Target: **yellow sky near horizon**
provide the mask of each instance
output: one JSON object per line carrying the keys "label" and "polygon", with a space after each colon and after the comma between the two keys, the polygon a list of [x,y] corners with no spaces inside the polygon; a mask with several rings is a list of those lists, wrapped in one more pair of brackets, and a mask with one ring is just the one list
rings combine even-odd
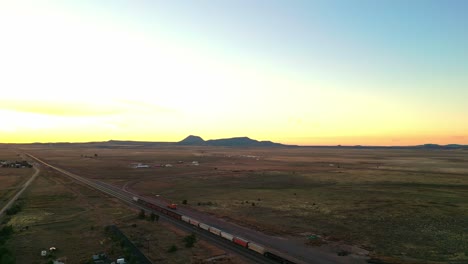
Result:
{"label": "yellow sky near horizon", "polygon": [[[249,26],[261,28],[252,34],[247,27],[240,27],[239,31],[242,37],[234,38],[238,25],[213,24],[210,20],[198,28],[190,28],[185,23],[204,22],[187,16],[176,19],[159,14],[146,17],[143,11],[129,3],[132,9],[103,4],[63,2],[40,3],[27,1],[27,6],[17,2],[0,2],[0,15],[1,33],[0,52],[0,142],[10,143],[47,142],[78,142],[115,140],[178,141],[191,134],[210,139],[245,136],[255,139],[303,145],[414,145],[427,143],[446,144],[453,143],[468,144],[468,108],[466,102],[468,81],[455,70],[428,75],[433,69],[422,72],[423,66],[413,65],[402,56],[389,56],[385,52],[370,54],[376,48],[361,39],[340,40],[346,34],[326,35],[336,29],[323,27],[314,32],[327,42],[322,46],[285,33],[283,45],[271,42],[265,32],[254,17]],[[312,47],[295,50],[301,40]],[[291,19],[291,30],[300,28],[297,21]],[[240,15],[235,21],[242,21]]]}

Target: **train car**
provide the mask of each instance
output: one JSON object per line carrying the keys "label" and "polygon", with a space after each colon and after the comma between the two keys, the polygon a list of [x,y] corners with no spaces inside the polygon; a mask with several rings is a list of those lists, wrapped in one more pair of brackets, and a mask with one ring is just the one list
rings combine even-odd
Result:
{"label": "train car", "polygon": [[248,246],[249,249],[254,251],[262,255],[266,254],[265,253],[265,248],[262,246],[255,243],[250,242],[249,241]]}
{"label": "train car", "polygon": [[156,209],[155,210],[162,213],[163,212],[163,208],[159,206],[154,206],[156,207],[152,209]]}
{"label": "train car", "polygon": [[238,237],[234,237],[232,241],[237,244],[243,247],[247,247],[247,246],[249,242],[249,241],[246,240],[242,238]]}
{"label": "train car", "polygon": [[222,237],[230,241],[233,241],[234,236],[230,234],[223,231],[221,231],[221,237]]}
{"label": "train car", "polygon": [[133,199],[135,202],[140,204],[146,207],[150,208],[159,212],[160,212],[164,213],[163,208],[155,204],[149,202],[145,200],[141,199],[137,197],[133,197]]}
{"label": "train car", "polygon": [[194,219],[190,219],[190,223],[189,221],[190,224],[198,227],[198,226],[200,222]]}
{"label": "train car", "polygon": [[199,223],[199,227],[202,229],[209,231],[210,226],[208,225],[203,223]]}
{"label": "train car", "polygon": [[177,213],[137,197],[132,197],[133,201],[144,206],[152,209],[178,220],[181,220],[195,226],[199,227],[216,235],[220,236],[241,246],[249,249],[263,255],[268,258],[282,264],[297,264],[289,260],[282,254],[278,252],[272,252],[262,246],[239,237],[236,237],[233,235],[216,228],[200,222],[187,216],[183,215]]}
{"label": "train car", "polygon": [[180,220],[181,220],[182,215],[178,214],[179,213],[169,211],[168,214],[169,216],[175,219]]}
{"label": "train car", "polygon": [[213,227],[210,227],[209,232],[210,232],[216,235],[221,236],[221,230]]}
{"label": "train car", "polygon": [[161,207],[158,206],[154,204],[150,203],[149,202],[147,206],[154,210],[159,211],[161,211]]}
{"label": "train car", "polygon": [[190,223],[190,218],[184,215],[182,215],[181,217],[181,221],[182,220],[185,222]]}
{"label": "train car", "polygon": [[168,210],[164,208],[160,208],[160,212],[166,215],[168,215],[171,211]]}

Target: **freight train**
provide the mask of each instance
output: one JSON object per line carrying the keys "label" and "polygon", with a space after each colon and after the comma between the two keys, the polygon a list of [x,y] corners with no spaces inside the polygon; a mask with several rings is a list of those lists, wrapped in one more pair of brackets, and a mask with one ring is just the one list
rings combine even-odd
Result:
{"label": "freight train", "polygon": [[247,248],[262,255],[279,263],[286,264],[294,264],[296,263],[287,259],[281,253],[277,252],[273,253],[271,249],[247,240],[243,238],[233,235],[224,231],[201,222],[195,219],[172,211],[158,205],[152,203],[143,199],[137,197],[133,197],[134,201],[139,204],[175,219],[182,221],[199,228],[230,241],[242,247]]}

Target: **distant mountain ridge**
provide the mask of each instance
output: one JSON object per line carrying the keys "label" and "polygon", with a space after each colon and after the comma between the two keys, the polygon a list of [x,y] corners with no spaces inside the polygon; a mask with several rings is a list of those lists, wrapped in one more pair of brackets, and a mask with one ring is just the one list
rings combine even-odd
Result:
{"label": "distant mountain ridge", "polygon": [[435,144],[422,144],[424,145],[418,145],[413,147],[415,148],[432,149],[453,149],[468,148],[468,145],[454,144],[441,145]]}
{"label": "distant mountain ridge", "polygon": [[114,148],[153,147],[180,146],[214,146],[237,147],[292,147],[315,148],[336,148],[359,149],[410,149],[433,150],[453,150],[457,149],[468,150],[468,145],[462,144],[451,144],[441,145],[429,143],[420,145],[406,146],[376,146],[356,145],[352,146],[332,145],[290,145],[272,142],[273,141],[260,141],[252,139],[248,137],[240,137],[206,140],[198,136],[191,135],[178,142],[137,141],[127,140],[113,140],[94,142],[72,142],[22,143],[0,143],[0,145],[16,144],[21,145],[48,145],[52,147],[55,146],[66,146],[70,145],[82,147]]}
{"label": "distant mountain ridge", "polygon": [[202,138],[198,136],[191,135],[180,141],[175,144],[180,145],[189,145],[212,146],[227,146],[231,147],[240,146],[245,147],[249,146],[256,147],[262,147],[285,146],[289,146],[278,143],[276,143],[269,141],[260,141],[252,139],[248,137],[237,137],[221,139],[208,140],[206,141],[202,139]]}

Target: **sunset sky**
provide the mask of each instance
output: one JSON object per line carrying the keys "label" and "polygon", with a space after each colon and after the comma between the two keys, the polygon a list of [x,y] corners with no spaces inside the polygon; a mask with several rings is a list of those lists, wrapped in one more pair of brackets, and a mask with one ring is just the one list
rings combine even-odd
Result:
{"label": "sunset sky", "polygon": [[242,0],[142,1],[42,1],[0,0],[0,142],[74,142],[114,140],[177,141],[191,134],[208,139],[242,136],[290,144],[313,145],[411,145],[429,143],[447,144],[452,143],[468,144],[468,1],[445,0],[331,1]]}

